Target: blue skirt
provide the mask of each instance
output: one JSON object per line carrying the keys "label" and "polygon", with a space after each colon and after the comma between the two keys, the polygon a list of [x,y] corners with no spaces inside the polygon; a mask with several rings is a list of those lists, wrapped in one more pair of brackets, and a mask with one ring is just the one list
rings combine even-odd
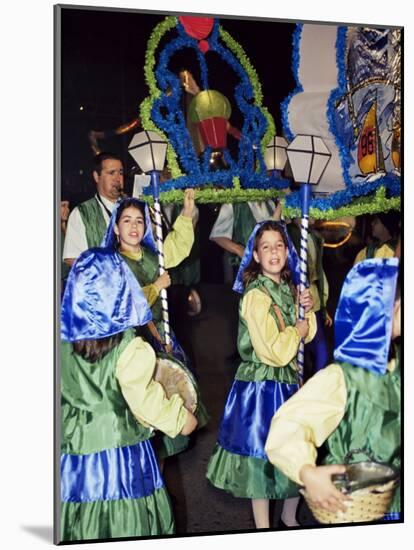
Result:
{"label": "blue skirt", "polygon": [[267,460],[264,450],[265,443],[273,416],[283,403],[293,395],[299,388],[298,384],[289,384],[272,381],[262,381],[248,382],[235,380],[228,395],[219,431],[218,442],[221,447],[229,452],[241,455],[259,458]]}
{"label": "blue skirt", "polygon": [[297,391],[299,384],[290,384],[271,381],[248,382],[235,380],[229,393],[220,427],[217,444],[210,459],[207,470],[207,478],[215,487],[222,489],[239,498],[250,498],[283,499],[298,496],[298,486],[270,463],[265,455],[264,448],[273,415],[283,403]]}

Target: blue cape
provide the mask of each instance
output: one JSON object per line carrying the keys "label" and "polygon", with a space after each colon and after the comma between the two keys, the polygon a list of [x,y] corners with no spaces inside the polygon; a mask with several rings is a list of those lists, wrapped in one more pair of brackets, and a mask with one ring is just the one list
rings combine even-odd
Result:
{"label": "blue cape", "polygon": [[386,374],[389,350],[391,339],[394,305],[399,262],[397,258],[388,259],[369,259],[355,265],[348,274],[343,285],[335,317],[335,344],[334,359],[340,361],[344,361],[379,374]]}
{"label": "blue cape", "polygon": [[152,319],[151,311],[141,288],[135,277],[126,263],[115,251],[107,248],[93,248],[82,253],[72,267],[68,277],[62,302],[61,315],[61,340],[72,341],[104,338],[121,332],[129,328],[145,324]]}

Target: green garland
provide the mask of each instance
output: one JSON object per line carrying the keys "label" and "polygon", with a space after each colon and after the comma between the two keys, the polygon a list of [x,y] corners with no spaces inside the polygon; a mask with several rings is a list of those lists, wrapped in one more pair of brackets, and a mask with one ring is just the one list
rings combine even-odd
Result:
{"label": "green garland", "polygon": [[[203,189],[195,189],[195,194],[196,202],[200,204],[215,203],[230,203],[265,200],[283,196],[283,191],[272,189],[265,190],[249,189],[243,189],[235,187],[231,189],[219,189],[212,187],[203,187]],[[160,200],[163,204],[176,203],[183,203],[184,190],[173,190],[160,193]],[[144,196],[141,198],[151,205],[154,199],[150,196]]]}
{"label": "green garland", "polygon": [[256,104],[261,110],[268,123],[267,130],[263,137],[261,142],[263,155],[266,146],[270,141],[276,132],[275,124],[272,116],[266,107],[262,106],[263,96],[261,85],[256,71],[241,45],[226,31],[220,26],[220,35],[221,37],[228,47],[235,55],[247,74],[254,90],[255,102]]}
{"label": "green garland", "polygon": [[153,130],[163,137],[168,144],[167,149],[167,163],[173,178],[177,178],[183,175],[178,163],[177,156],[173,148],[169,143],[167,136],[155,125],[151,118],[151,112],[154,101],[161,96],[161,91],[158,89],[154,73],[155,61],[155,52],[158,47],[160,41],[165,33],[177,26],[177,18],[174,16],[168,16],[155,27],[148,41],[145,56],[144,75],[151,95],[144,99],[140,106],[141,123],[144,129],[149,130]]}
{"label": "green garland", "polygon": [[[359,198],[355,200],[350,204],[335,210],[333,209],[323,210],[312,208],[310,210],[310,217],[317,219],[330,220],[334,220],[346,216],[358,216],[366,214],[374,214],[384,212],[391,210],[400,210],[401,204],[400,197],[386,198],[386,187],[380,187],[375,194]],[[292,218],[302,216],[299,208],[285,208],[283,203],[283,213],[288,217]]]}
{"label": "green garland", "polygon": [[[239,179],[234,177],[234,187],[231,189],[218,189],[211,186],[203,189],[197,189],[195,194],[196,202],[200,204],[213,203],[221,204],[264,200],[278,198],[282,198],[282,211],[285,216],[290,218],[299,217],[301,214],[300,209],[289,208],[285,208],[284,201],[284,191],[273,189],[262,190],[250,189],[241,189]],[[400,210],[400,197],[386,198],[385,188],[381,187],[374,196],[369,196],[357,199],[351,204],[336,210],[322,210],[311,208],[310,213],[311,218],[324,220],[333,220],[347,216],[357,216],[367,214],[372,214],[394,210]],[[160,193],[160,201],[164,204],[174,204],[183,202],[184,190],[174,190]],[[142,199],[151,204],[153,203],[153,198],[149,196],[143,196]]]}

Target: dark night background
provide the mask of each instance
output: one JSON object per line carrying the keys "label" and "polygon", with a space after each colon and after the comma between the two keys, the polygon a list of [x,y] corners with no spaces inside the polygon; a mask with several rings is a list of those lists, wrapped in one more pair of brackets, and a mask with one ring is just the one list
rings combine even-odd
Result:
{"label": "dark night background", "polygon": [[[129,12],[63,8],[61,12],[62,124],[62,199],[69,199],[72,207],[93,195],[94,187],[91,179],[92,151],[87,134],[91,130],[103,131],[111,130],[139,116],[139,105],[148,94],[143,72],[147,42],[155,26],[164,19],[165,15]],[[294,23],[221,18],[221,24],[244,49],[259,77],[264,98],[263,102],[274,118],[277,130],[281,128],[280,103],[296,86],[291,70],[291,46]],[[226,64],[213,52],[207,52],[210,87],[218,90],[228,97],[232,105],[231,124],[241,128],[241,120],[233,97],[236,80]],[[115,138],[99,142],[101,149],[114,151],[121,155],[127,168],[131,167],[127,146],[132,137],[132,132]],[[198,72],[193,52],[178,52],[173,61],[178,73],[179,68],[189,69],[198,81]],[[131,181],[128,177],[126,183],[127,192]],[[173,30],[169,36],[176,36]]]}

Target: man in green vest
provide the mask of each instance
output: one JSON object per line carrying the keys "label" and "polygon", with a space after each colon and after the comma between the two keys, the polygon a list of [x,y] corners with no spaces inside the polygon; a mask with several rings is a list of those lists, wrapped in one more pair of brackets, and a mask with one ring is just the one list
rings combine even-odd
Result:
{"label": "man in green vest", "polygon": [[93,177],[96,184],[96,193],[93,197],[74,208],[69,217],[67,225],[63,254],[63,259],[70,267],[81,253],[89,248],[99,246],[103,238],[116,202],[122,193],[124,185],[124,172],[121,159],[113,154],[104,152],[95,156],[94,161]]}

